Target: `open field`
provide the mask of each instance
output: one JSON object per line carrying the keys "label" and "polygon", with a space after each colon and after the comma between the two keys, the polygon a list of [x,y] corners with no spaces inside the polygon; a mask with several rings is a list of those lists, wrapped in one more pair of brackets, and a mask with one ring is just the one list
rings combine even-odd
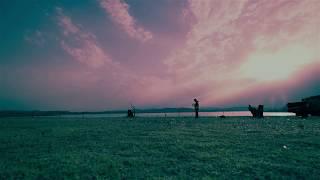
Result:
{"label": "open field", "polygon": [[133,120],[122,118],[98,118],[84,119],[51,117],[33,118],[0,118],[0,179],[60,179],[64,178],[73,179],[139,179],[143,178],[162,179],[177,178],[182,179],[223,178],[221,179],[247,178],[272,179],[276,178],[295,179],[316,179],[320,177],[320,118],[313,118],[304,119],[293,117],[268,117],[262,120],[245,117],[232,117],[224,119],[209,117],[196,120],[192,118],[137,118]]}

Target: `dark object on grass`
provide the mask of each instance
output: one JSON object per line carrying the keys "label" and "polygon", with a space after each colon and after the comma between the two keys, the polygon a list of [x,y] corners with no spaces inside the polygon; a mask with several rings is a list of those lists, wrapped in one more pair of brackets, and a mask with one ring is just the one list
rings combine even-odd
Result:
{"label": "dark object on grass", "polygon": [[198,118],[199,116],[199,102],[195,97],[194,101],[195,103],[193,105],[195,112],[195,118]]}
{"label": "dark object on grass", "polygon": [[226,116],[224,115],[222,115],[218,117],[222,118],[226,118]]}
{"label": "dark object on grass", "polygon": [[316,96],[312,96],[307,98],[302,99],[302,101],[300,102],[295,102],[289,103],[287,104],[288,110],[288,112],[291,112],[296,113],[296,116],[308,117],[309,115],[314,116],[320,116],[320,95]]}
{"label": "dark object on grass", "polygon": [[134,116],[134,115],[133,111],[129,109],[127,113],[127,117],[129,118],[133,118]]}
{"label": "dark object on grass", "polygon": [[135,116],[135,105],[134,107],[131,103],[131,109],[128,109],[127,116],[129,118],[134,118]]}
{"label": "dark object on grass", "polygon": [[248,109],[251,113],[254,118],[263,118],[264,105],[263,107],[263,105],[259,105],[258,108],[253,107],[250,105],[249,104]]}

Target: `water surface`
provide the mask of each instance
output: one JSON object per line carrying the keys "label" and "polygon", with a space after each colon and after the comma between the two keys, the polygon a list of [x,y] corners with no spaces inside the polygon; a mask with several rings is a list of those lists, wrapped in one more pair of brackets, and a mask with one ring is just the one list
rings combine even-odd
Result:
{"label": "water surface", "polygon": [[[136,113],[137,118],[138,117],[190,117],[194,116],[194,112],[180,112],[182,113],[176,112],[171,112],[169,113]],[[200,112],[199,114],[201,118],[201,116],[210,117],[215,117],[223,115],[228,116],[233,116],[231,117],[238,116],[244,116],[249,117],[247,116],[252,116],[250,112],[248,111],[230,111],[226,112]],[[60,117],[73,117],[77,118],[84,117],[88,118],[107,117],[125,117],[126,115],[127,114],[122,114],[117,113],[113,114],[88,114],[80,115],[82,114],[76,115],[63,115]],[[264,112],[264,116],[295,116],[295,113],[283,112]]]}

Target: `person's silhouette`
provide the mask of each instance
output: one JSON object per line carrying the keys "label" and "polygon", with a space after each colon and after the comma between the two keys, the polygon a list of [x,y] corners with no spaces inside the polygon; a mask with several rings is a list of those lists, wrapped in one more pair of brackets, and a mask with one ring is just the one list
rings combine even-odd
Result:
{"label": "person's silhouette", "polygon": [[196,99],[194,99],[194,103],[195,102],[193,105],[195,110],[195,118],[198,118],[199,116],[199,101]]}

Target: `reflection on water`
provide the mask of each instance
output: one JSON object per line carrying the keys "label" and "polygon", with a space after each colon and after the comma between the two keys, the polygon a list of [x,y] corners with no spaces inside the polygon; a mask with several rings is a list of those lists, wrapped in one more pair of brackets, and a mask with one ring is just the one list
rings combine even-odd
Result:
{"label": "reflection on water", "polygon": [[[176,112],[174,113],[137,113],[136,116],[139,117],[190,117],[194,116],[194,112],[182,112],[180,113]],[[248,111],[231,111],[227,112],[200,112],[200,116],[204,116],[215,117],[223,115],[228,116],[252,116],[250,112]],[[125,114],[87,114],[83,115],[64,115],[60,117],[71,117],[80,118],[84,116],[84,117],[89,118],[110,117],[124,117],[127,115]],[[264,112],[264,116],[295,116],[295,113],[283,112]]]}

